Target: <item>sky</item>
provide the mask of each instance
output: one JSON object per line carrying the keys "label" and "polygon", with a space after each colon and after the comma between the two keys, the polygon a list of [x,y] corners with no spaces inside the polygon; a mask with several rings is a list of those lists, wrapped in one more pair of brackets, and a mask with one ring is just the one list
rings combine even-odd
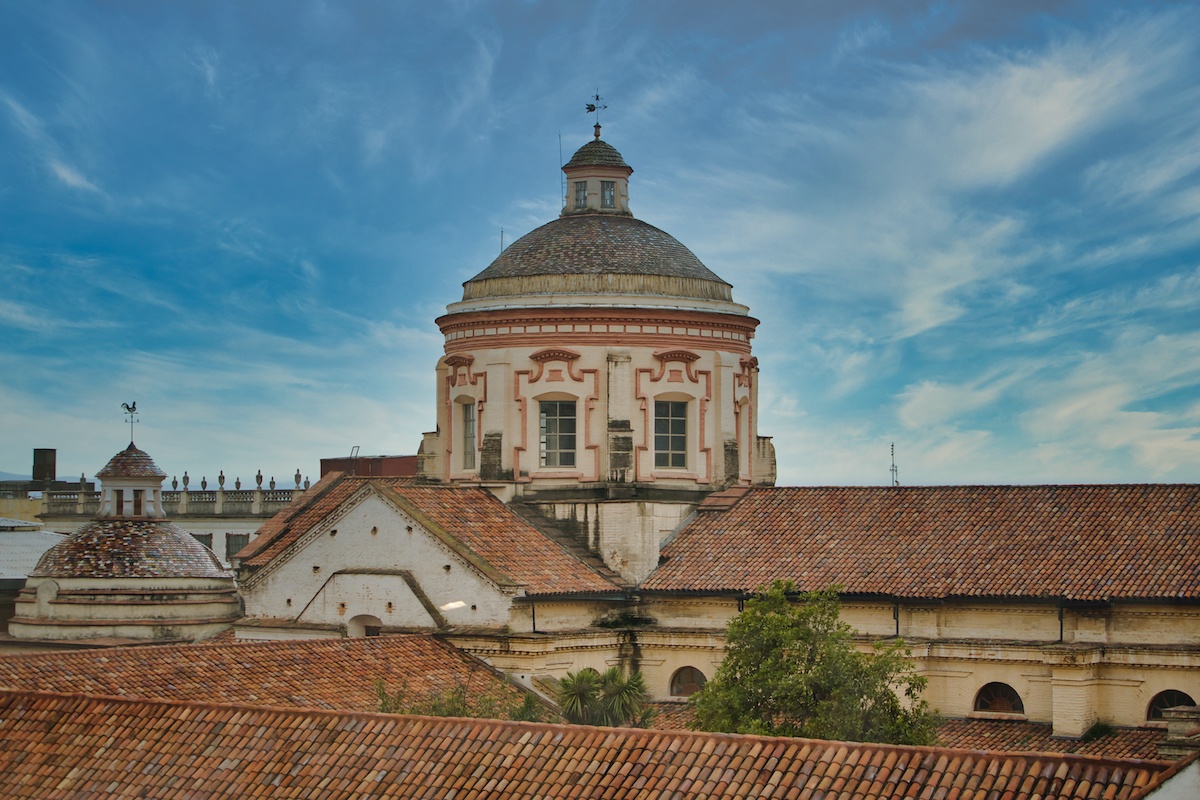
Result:
{"label": "sky", "polygon": [[774,437],[781,485],[887,485],[893,442],[900,484],[1200,482],[1200,5],[1115,2],[443,2],[77,2],[0,0],[0,473],[29,474],[33,448],[57,448],[59,476],[94,475],[130,438],[120,404],[138,402],[137,441],[169,475],[193,478],[308,475],[315,481],[322,456],[413,453],[434,422],[434,369],[443,344],[434,320],[510,241],[559,215],[562,164],[593,132],[584,105],[599,92],[604,137],[630,165],[633,214],[675,236],[727,282],[761,322],[753,346],[760,363],[760,434]]}

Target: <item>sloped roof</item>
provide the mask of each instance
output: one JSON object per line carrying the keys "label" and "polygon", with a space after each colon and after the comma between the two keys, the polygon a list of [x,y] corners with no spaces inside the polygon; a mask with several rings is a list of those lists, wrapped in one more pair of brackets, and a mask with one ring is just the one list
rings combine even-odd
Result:
{"label": "sloped roof", "polygon": [[33,571],[42,555],[50,548],[64,541],[65,535],[39,530],[16,530],[14,531],[0,531],[0,579],[24,579]]}
{"label": "sloped roof", "polygon": [[29,692],[0,692],[0,793],[7,797],[108,796],[116,790],[166,800],[223,796],[277,796],[339,798],[386,797],[503,797],[518,800],[549,797],[692,798],[729,797],[822,797],[832,800],[859,798],[955,797],[970,800],[997,797],[1018,800],[1046,797],[1138,800],[1181,769],[1180,765],[1049,754],[1008,754],[748,736],[288,709],[270,709]]}
{"label": "sloped roof", "polygon": [[258,537],[238,555],[244,567],[259,568],[278,558],[287,558],[289,549],[312,528],[367,486],[376,488],[415,517],[417,521],[468,559],[514,584],[524,586],[527,594],[542,595],[616,592],[621,588],[582,562],[483,489],[453,485],[429,484],[408,478],[338,476],[328,482],[324,480],[261,528]]}
{"label": "sloped roof", "polygon": [[[943,719],[937,729],[937,746],[955,749],[1024,752],[1068,753],[1124,759],[1160,759],[1157,746],[1166,739],[1166,728],[1116,728],[1105,734],[1086,741],[1080,738],[1054,737],[1052,724],[1012,720],[986,719]],[[696,718],[693,707],[687,703],[664,701],[651,704],[656,713],[650,724],[653,728],[667,730],[687,730]]]}
{"label": "sloped roof", "polygon": [[164,479],[167,475],[154,462],[147,453],[139,449],[131,442],[127,448],[113,456],[107,464],[96,474],[96,478],[130,478],[139,477]]}
{"label": "sloped roof", "polygon": [[464,686],[472,696],[510,695],[519,700],[522,693],[485,665],[446,643],[421,634],[365,638],[267,641],[244,641],[0,655],[0,686],[11,689],[56,691],[155,699],[362,711],[378,709],[375,681],[381,680],[392,694],[404,687],[413,700]]}
{"label": "sloped roof", "polygon": [[722,505],[716,494],[662,551],[665,562],[643,585],[642,589],[692,592],[751,591],[778,578],[792,579],[802,591],[840,585],[845,593],[917,598],[1022,597],[1093,601],[1116,599],[1200,599],[1200,484],[1136,485],[756,488],[725,510],[704,510]]}
{"label": "sloped roof", "polygon": [[938,726],[937,737],[939,744],[946,747],[980,750],[1056,752],[1103,756],[1108,758],[1159,759],[1158,745],[1166,739],[1166,728],[1115,728],[1109,733],[1089,740],[1055,737],[1050,724],[1011,720],[946,719]]}
{"label": "sloped roof", "polygon": [[30,577],[147,578],[195,577],[232,579],[233,575],[210,550],[201,544],[189,533],[167,521],[132,519],[102,519],[88,523],[45,552]]}

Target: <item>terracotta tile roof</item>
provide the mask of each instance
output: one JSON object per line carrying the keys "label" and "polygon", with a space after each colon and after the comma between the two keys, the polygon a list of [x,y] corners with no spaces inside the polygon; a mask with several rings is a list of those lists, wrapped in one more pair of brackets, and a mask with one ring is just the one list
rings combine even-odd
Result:
{"label": "terracotta tile roof", "polygon": [[947,719],[937,729],[938,744],[950,748],[1069,753],[1124,759],[1159,759],[1158,745],[1166,739],[1166,729],[1138,728],[1114,728],[1112,732],[1089,741],[1052,736],[1052,725],[1038,723],[1001,720]]}
{"label": "terracotta tile roof", "polygon": [[665,232],[636,218],[609,214],[582,214],[558,218],[517,239],[483,271],[470,280],[467,284],[498,278],[538,275],[623,274],[686,278],[729,285],[705,266],[687,247]]}
{"label": "terracotta tile roof", "polygon": [[270,706],[366,711],[378,709],[375,682],[382,679],[386,688],[393,693],[405,686],[412,699],[465,686],[473,696],[510,695],[519,701],[523,693],[485,665],[444,642],[420,634],[347,639],[323,639],[292,641],[245,641],[0,655],[0,686],[12,689],[79,692],[88,694]]}
{"label": "terracotta tile roof", "polygon": [[661,551],[666,561],[643,585],[644,590],[687,591],[750,591],[777,578],[790,578],[806,591],[840,584],[846,593],[919,598],[976,597],[1037,597],[1090,601],[1124,598],[1200,598],[1200,485],[1140,485],[756,488],[726,510],[700,513]]}
{"label": "terracotta tile roof", "polygon": [[[1158,746],[1166,737],[1166,729],[1138,728],[1114,728],[1111,733],[1086,742],[1081,739],[1053,737],[1051,724],[1004,720],[968,719],[944,719],[937,729],[938,746],[957,749],[1007,751],[1012,752],[1039,752],[1070,753],[1120,759],[1140,759],[1159,760]],[[665,730],[687,730],[696,717],[692,708],[688,703],[664,701],[651,704],[656,713],[650,727]]]}
{"label": "terracotta tile roof", "polygon": [[540,595],[619,592],[620,587],[581,562],[485,490],[480,488],[426,483],[414,479],[393,477],[349,477],[341,475],[327,484],[324,479],[301,498],[301,502],[288,507],[260,529],[259,537],[238,555],[245,567],[258,568],[284,556],[304,533],[333,513],[340,505],[367,487],[379,490],[429,530],[498,582],[524,586],[527,594]]}
{"label": "terracotta tile roof", "polygon": [[139,449],[131,442],[127,448],[113,456],[107,464],[96,474],[97,478],[107,478],[112,477],[125,478],[140,477],[166,479],[167,474],[158,467],[147,453]]}
{"label": "terracotta tile roof", "polygon": [[152,796],[159,799],[220,797],[320,797],[326,800],[371,797],[476,798],[501,797],[517,800],[554,797],[609,798],[809,797],[836,800],[915,797],[1023,800],[1037,798],[1138,800],[1180,770],[1178,765],[1054,754],[1003,754],[762,737],[288,709],[270,709],[25,692],[0,692],[0,794],[6,797]]}
{"label": "terracotta tile roof", "polygon": [[224,578],[232,581],[233,575],[210,550],[202,545],[190,534],[166,520],[98,519],[83,526],[43,553],[30,577],[149,578],[186,577]]}

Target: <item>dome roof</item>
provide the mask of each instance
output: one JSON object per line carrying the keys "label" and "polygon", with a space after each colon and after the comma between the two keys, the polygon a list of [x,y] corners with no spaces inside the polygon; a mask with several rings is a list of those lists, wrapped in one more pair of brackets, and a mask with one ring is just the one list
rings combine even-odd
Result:
{"label": "dome roof", "polygon": [[181,578],[185,577],[230,578],[231,574],[211,551],[198,542],[193,536],[170,522],[121,519],[93,520],[44,553],[30,577],[70,578]]}
{"label": "dome roof", "polygon": [[109,462],[95,475],[99,478],[152,478],[165,479],[166,473],[158,467],[147,453],[139,449],[131,442],[128,447],[111,458]]}
{"label": "dome roof", "polygon": [[584,166],[613,166],[626,168],[632,170],[624,161],[620,153],[612,146],[601,140],[597,139],[584,145],[577,151],[562,169]]}
{"label": "dome roof", "polygon": [[538,228],[513,242],[490,266],[464,284],[464,300],[524,294],[551,293],[616,293],[665,295],[731,301],[731,286],[702,264],[690,250],[669,234],[633,217],[602,214],[564,216]]}

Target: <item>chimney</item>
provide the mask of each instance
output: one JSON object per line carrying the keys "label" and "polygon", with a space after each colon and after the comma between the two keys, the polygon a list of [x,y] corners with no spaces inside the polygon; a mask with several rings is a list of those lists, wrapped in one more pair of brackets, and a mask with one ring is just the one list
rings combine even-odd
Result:
{"label": "chimney", "polygon": [[48,489],[56,480],[56,449],[40,448],[34,448],[33,453],[32,480],[35,485],[35,489]]}

